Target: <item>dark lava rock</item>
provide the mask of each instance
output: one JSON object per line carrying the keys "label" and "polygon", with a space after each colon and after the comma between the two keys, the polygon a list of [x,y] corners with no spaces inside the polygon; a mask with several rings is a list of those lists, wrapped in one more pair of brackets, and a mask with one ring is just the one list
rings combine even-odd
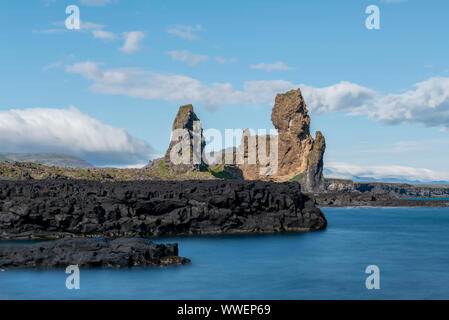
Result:
{"label": "dark lava rock", "polygon": [[315,205],[315,201],[308,196],[301,193],[299,183],[279,183],[255,181],[222,180],[208,181],[155,181],[111,182],[42,180],[40,181],[0,181],[0,239],[27,239],[77,237],[143,237],[167,235],[190,235],[236,233],[266,233],[296,231],[310,231],[326,229],[327,222],[322,212]]}
{"label": "dark lava rock", "polygon": [[420,184],[416,185],[403,183],[366,182],[353,182],[352,180],[325,178],[323,184],[323,189],[322,191],[331,193],[342,192],[354,192],[381,195],[387,195],[393,198],[449,198],[449,185],[424,185]]}
{"label": "dark lava rock", "polygon": [[139,267],[173,265],[181,265],[191,262],[186,258],[178,257],[178,248],[177,244],[155,244],[150,241],[143,239],[130,239],[124,238],[111,241],[107,241],[102,239],[64,239],[39,243],[28,245],[0,246],[0,269],[33,268],[41,269],[58,268],[65,268],[70,265],[77,265],[81,268],[116,268]]}

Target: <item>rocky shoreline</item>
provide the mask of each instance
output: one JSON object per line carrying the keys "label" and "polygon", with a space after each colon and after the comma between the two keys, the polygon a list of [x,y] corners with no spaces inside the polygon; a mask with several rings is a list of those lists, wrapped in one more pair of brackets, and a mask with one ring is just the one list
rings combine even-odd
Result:
{"label": "rocky shoreline", "polygon": [[36,269],[65,268],[70,265],[77,265],[81,268],[119,268],[142,267],[150,267],[176,265],[182,265],[190,263],[189,259],[178,256],[178,244],[155,244],[150,241],[143,239],[122,238],[110,241],[102,239],[63,239],[25,245],[0,246],[0,270],[17,269],[24,269],[31,268]]}
{"label": "rocky shoreline", "polygon": [[225,181],[142,181],[105,183],[90,181],[67,181],[43,180],[39,181],[0,181],[0,240],[20,239],[24,240],[37,239],[52,239],[72,237],[104,237],[108,238],[129,237],[146,237],[172,235],[197,235],[216,234],[293,232],[324,230],[327,225],[327,221],[313,199],[302,193],[298,183],[281,183],[231,180]]}
{"label": "rocky shoreline", "polygon": [[349,192],[364,193],[389,196],[393,198],[449,198],[449,185],[431,185],[415,184],[397,183],[375,182],[354,182],[351,180],[325,178],[322,183],[322,188],[324,192],[333,193],[345,193]]}
{"label": "rocky shoreline", "polygon": [[449,207],[449,200],[414,200],[397,198],[387,194],[379,194],[368,192],[365,193],[349,191],[348,192],[340,191],[338,192],[324,192],[311,194],[310,196],[314,198],[318,207],[322,208],[325,207],[365,207],[369,206],[374,207]]}

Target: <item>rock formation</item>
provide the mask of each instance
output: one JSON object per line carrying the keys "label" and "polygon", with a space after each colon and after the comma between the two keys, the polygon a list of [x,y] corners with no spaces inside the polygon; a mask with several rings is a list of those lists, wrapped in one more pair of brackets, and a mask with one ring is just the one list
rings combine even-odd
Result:
{"label": "rock formation", "polygon": [[[271,117],[273,124],[278,132],[278,168],[276,173],[271,175],[260,175],[260,164],[248,164],[248,149],[244,135],[240,149],[243,145],[245,152],[245,164],[239,166],[243,172],[244,178],[250,180],[269,180],[281,182],[288,181],[299,181],[306,191],[314,191],[321,188],[323,176],[323,158],[325,150],[325,140],[321,132],[317,132],[315,140],[310,134],[310,118],[303,98],[300,89],[288,91],[287,93],[277,95]],[[266,140],[268,149],[269,141],[272,137],[268,136],[265,138],[257,138],[257,148],[260,142]]]}
{"label": "rock formation", "polygon": [[107,241],[102,239],[65,239],[25,245],[16,245],[0,246],[0,268],[4,269],[31,268],[36,269],[65,268],[70,265],[77,265],[81,268],[117,268],[140,267],[171,265],[181,265],[191,262],[186,258],[178,257],[178,248],[177,244],[155,244],[148,240],[144,239],[132,239],[123,238],[111,241]]}
{"label": "rock formation", "polygon": [[415,185],[403,183],[366,182],[354,182],[350,180],[326,178],[323,184],[323,191],[327,193],[346,192],[366,193],[376,195],[388,195],[395,198],[449,198],[449,185]]}
{"label": "rock formation", "polygon": [[[173,136],[164,158],[164,165],[166,169],[175,174],[181,174],[192,171],[199,171],[203,170],[207,167],[202,158],[202,153],[205,146],[205,142],[202,133],[203,133],[200,121],[196,114],[194,112],[193,107],[190,103],[189,105],[181,106],[175,119],[172,128],[172,134],[175,135],[177,130],[183,130],[187,134],[184,136]],[[172,158],[172,154],[177,154],[181,159],[183,155],[187,157],[183,163],[173,163]],[[188,154],[184,153],[180,147],[182,143],[186,143],[188,150]]]}
{"label": "rock formation", "polygon": [[318,206],[323,207],[361,207],[365,206],[374,207],[374,206],[381,207],[443,207],[447,208],[449,204],[447,200],[413,200],[405,198],[398,198],[388,194],[379,194],[367,192],[349,191],[336,191],[332,192],[324,192],[314,193],[313,196]]}
{"label": "rock formation", "polygon": [[296,231],[311,231],[324,229],[327,223],[323,214],[315,205],[314,201],[300,192],[300,186],[296,183],[281,183],[231,180],[217,181],[158,181],[112,182],[43,180],[39,181],[0,181],[0,240],[11,239],[32,239],[74,237],[142,237],[170,235],[190,235],[236,233],[266,233]]}

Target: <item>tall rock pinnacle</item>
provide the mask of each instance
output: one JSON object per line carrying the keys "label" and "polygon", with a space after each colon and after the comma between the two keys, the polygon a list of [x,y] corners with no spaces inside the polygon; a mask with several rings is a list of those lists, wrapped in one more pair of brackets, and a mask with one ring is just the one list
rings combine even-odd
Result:
{"label": "tall rock pinnacle", "polygon": [[[172,132],[173,136],[164,158],[164,167],[174,174],[180,174],[192,171],[201,171],[206,166],[202,160],[202,153],[205,147],[205,143],[202,132],[203,133],[200,120],[194,112],[193,107],[190,103],[189,105],[181,106],[175,119],[172,128]],[[186,157],[184,163],[173,163],[173,155],[177,154],[181,157]],[[180,148],[184,143],[185,149]],[[179,132],[178,136],[175,135]],[[186,150],[188,154],[185,154]]]}

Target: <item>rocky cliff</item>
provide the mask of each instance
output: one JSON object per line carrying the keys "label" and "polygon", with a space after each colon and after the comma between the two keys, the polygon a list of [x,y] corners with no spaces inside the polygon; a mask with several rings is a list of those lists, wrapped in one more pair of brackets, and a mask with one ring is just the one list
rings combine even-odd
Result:
{"label": "rocky cliff", "polygon": [[[275,104],[272,111],[271,119],[274,126],[278,132],[278,168],[276,173],[269,175],[260,175],[260,164],[247,164],[248,160],[247,155],[248,147],[244,145],[245,151],[245,164],[239,166],[243,172],[244,178],[250,180],[269,180],[281,182],[288,181],[295,181],[300,182],[304,189],[308,191],[315,191],[321,188],[323,176],[323,158],[326,146],[324,137],[321,132],[317,132],[315,140],[310,133],[310,117],[300,90],[299,89],[276,95]],[[242,144],[246,144],[243,139]],[[257,139],[258,142],[263,140]],[[267,141],[272,137],[268,137]]]}
{"label": "rocky cliff", "polygon": [[296,183],[276,183],[256,181],[177,181],[118,182],[106,183],[70,180],[66,181],[45,180],[41,181],[28,181],[0,182],[0,239],[24,239],[70,237],[109,237],[179,235],[239,233],[262,233],[321,230],[326,227],[326,219],[313,200],[300,192],[300,186]]}

